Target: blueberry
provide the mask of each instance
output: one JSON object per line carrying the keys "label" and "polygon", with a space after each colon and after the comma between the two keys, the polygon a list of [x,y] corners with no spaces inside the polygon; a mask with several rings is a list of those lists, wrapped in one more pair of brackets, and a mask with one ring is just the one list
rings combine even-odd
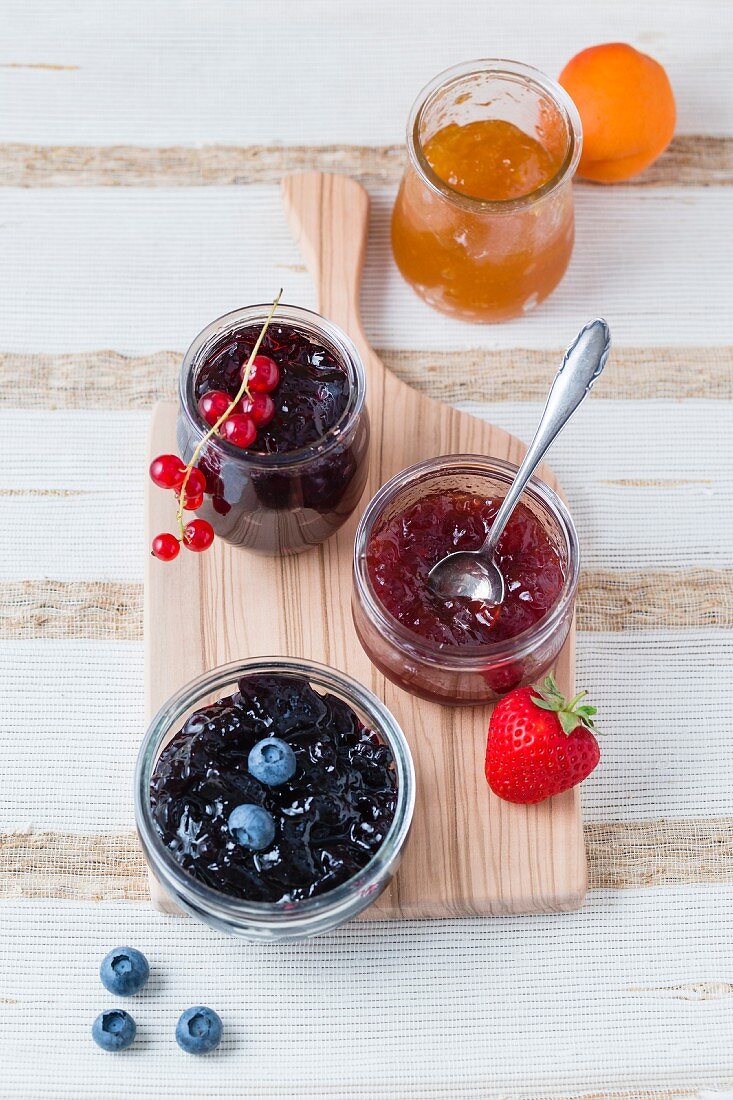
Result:
{"label": "blueberry", "polygon": [[176,1040],[180,1048],[190,1054],[206,1054],[214,1050],[220,1043],[222,1032],[222,1021],[216,1012],[206,1006],[194,1006],[184,1011],[178,1021],[176,1028]]}
{"label": "blueberry", "polygon": [[270,813],[262,807],[254,804],[243,804],[234,808],[228,817],[228,827],[234,838],[242,847],[255,851],[259,851],[269,847],[275,837],[275,822]]}
{"label": "blueberry", "polygon": [[270,737],[262,740],[255,744],[248,755],[248,767],[251,774],[262,783],[271,786],[275,786],[287,782],[294,774],[296,770],[296,757],[291,747],[287,742],[275,737]]}
{"label": "blueberry", "polygon": [[119,947],[109,952],[103,960],[100,966],[100,978],[104,986],[110,993],[120,996],[129,996],[137,993],[143,988],[149,977],[149,965],[147,960],[141,952],[133,948],[127,947]]}
{"label": "blueberry", "polygon": [[132,1017],[125,1011],[118,1009],[104,1011],[96,1018],[92,1026],[92,1036],[96,1044],[105,1051],[114,1052],[125,1050],[133,1043],[136,1033],[136,1024]]}

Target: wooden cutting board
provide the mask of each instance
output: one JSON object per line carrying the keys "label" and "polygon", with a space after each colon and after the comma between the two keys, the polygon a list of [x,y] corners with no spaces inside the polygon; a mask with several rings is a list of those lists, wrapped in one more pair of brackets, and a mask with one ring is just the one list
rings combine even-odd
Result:
{"label": "wooden cutting board", "polygon": [[[148,556],[146,592],[147,706],[151,717],[170,694],[199,673],[222,663],[251,656],[288,655],[317,660],[341,669],[371,688],[396,716],[411,746],[418,778],[414,822],[403,863],[393,884],[364,915],[364,919],[456,917],[565,910],[581,905],[588,884],[578,789],[534,807],[520,807],[498,800],[487,788],[483,768],[490,707],[446,708],[414,698],[391,684],[371,665],[356,637],[350,616],[351,564],[355,527],[368,498],[394,473],[422,459],[452,453],[478,453],[521,462],[525,447],[508,433],[414,392],[389,372],[369,346],[359,319],[359,290],[368,227],[369,199],[362,186],[346,177],[313,172],[292,176],[283,181],[283,198],[290,225],[318,290],[318,310],[348,332],[364,359],[372,432],[370,478],[365,495],[352,520],[321,548],[290,558],[266,558],[231,548],[220,540],[205,554],[182,553],[174,564],[165,565]],[[150,436],[150,456],[175,450],[175,406],[162,404],[154,411]],[[149,485],[147,513],[149,535],[171,528],[171,497]],[[574,674],[574,627],[557,665],[559,683],[570,691]],[[158,908],[172,908],[156,883],[150,885]],[[557,490],[555,476],[545,467],[544,479]],[[548,362],[548,385],[556,364]]]}

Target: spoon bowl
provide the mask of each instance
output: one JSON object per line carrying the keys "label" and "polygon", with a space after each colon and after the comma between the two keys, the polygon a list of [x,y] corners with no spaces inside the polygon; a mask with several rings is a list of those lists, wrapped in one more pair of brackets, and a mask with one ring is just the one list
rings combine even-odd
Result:
{"label": "spoon bowl", "polygon": [[446,600],[461,598],[484,601],[488,606],[499,607],[504,602],[506,591],[504,578],[496,560],[496,551],[499,540],[516,505],[529,480],[551,445],[588,394],[605,366],[610,350],[610,331],[605,320],[597,317],[584,326],[566,352],[550,389],[544,410],[532,441],[483,544],[478,550],[453,552],[436,563],[428,574],[429,585],[436,594]]}
{"label": "spoon bowl", "polygon": [[494,557],[489,557],[481,550],[477,551],[457,551],[443,558],[431,571],[428,576],[429,583],[434,592],[447,600],[458,598],[483,601],[489,605],[497,607],[504,603],[506,589],[504,577]]}

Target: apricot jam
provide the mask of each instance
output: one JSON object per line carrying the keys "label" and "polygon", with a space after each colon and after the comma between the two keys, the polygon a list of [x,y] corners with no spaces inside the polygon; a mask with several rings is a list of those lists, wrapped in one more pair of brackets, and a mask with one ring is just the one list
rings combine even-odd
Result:
{"label": "apricot jam", "polygon": [[485,119],[462,125],[452,123],[437,132],[424,146],[425,157],[437,175],[457,191],[472,198],[494,201],[518,198],[531,193],[553,178],[559,167],[558,159],[539,142],[510,122],[500,119]]}
{"label": "apricot jam", "polygon": [[559,86],[528,67],[498,61],[474,63],[441,75],[424,92],[413,110],[408,131],[409,163],[396,200],[391,224],[394,257],[403,276],[432,307],[480,323],[502,321],[529,311],[555,288],[567,268],[575,239],[571,182],[580,152],[580,124],[575,108]]}

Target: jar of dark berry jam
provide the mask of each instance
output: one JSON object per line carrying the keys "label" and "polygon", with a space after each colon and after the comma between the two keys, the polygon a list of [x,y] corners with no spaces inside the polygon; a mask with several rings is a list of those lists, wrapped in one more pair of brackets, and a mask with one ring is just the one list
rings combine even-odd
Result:
{"label": "jar of dark berry jam", "polygon": [[440,703],[473,705],[492,702],[513,688],[532,683],[553,665],[569,633],[579,572],[579,552],[576,531],[564,503],[546,484],[533,477],[512,516],[499,543],[498,556],[507,587],[507,598],[498,616],[478,601],[440,599],[429,588],[426,575],[435,563],[451,551],[479,549],[517,468],[511,462],[471,455],[455,455],[424,461],[397,474],[373,497],[358,527],[355,544],[352,610],[357,635],[373,663],[392,681],[412,694]]}
{"label": "jar of dark berry jam", "polygon": [[[259,353],[278,365],[279,380],[269,394],[269,420],[258,428],[256,439],[244,448],[218,435],[206,443],[198,464],[206,476],[206,491],[198,515],[211,523],[217,535],[235,545],[266,554],[289,554],[304,551],[325,541],[348,519],[362,495],[368,471],[369,420],[365,404],[365,377],[362,361],[353,343],[337,326],[309,310],[285,305],[278,308],[265,336]],[[179,453],[188,462],[209,427],[201,410],[201,399],[212,393],[234,397],[240,388],[242,366],[246,364],[270,307],[254,306],[230,312],[210,324],[198,335],[185,354],[180,379],[180,407],[177,430]]]}
{"label": "jar of dark berry jam", "polygon": [[[176,906],[213,928],[252,940],[278,942],[308,938],[333,929],[366,909],[389,884],[400,862],[410,829],[415,799],[415,773],[409,746],[395,719],[376,696],[349,676],[314,662],[278,657],[231,663],[202,674],[167,701],[152,721],[139,753],[135,782],[136,825],[151,873]],[[288,776],[263,777],[252,763],[252,749],[274,735],[288,742],[294,767]],[[255,851],[242,847],[233,820],[234,810],[251,809],[255,803],[269,812],[275,827]]]}

